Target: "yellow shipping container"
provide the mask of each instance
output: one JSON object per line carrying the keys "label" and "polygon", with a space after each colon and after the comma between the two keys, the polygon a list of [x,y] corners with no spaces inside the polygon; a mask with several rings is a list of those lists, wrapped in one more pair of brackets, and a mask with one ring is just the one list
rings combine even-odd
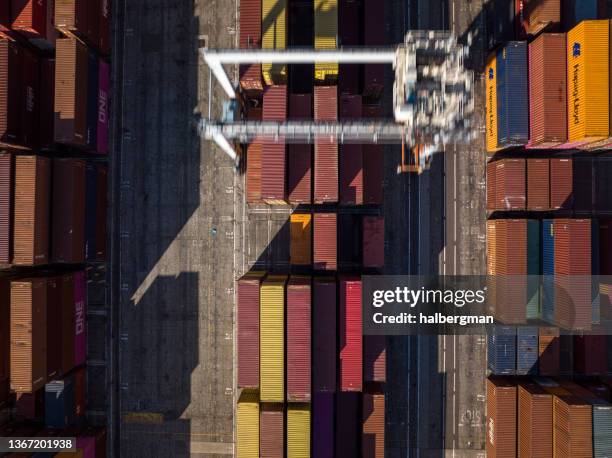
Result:
{"label": "yellow shipping container", "polygon": [[287,411],[287,458],[310,458],[310,419],[311,413],[309,404],[288,404]]}
{"label": "yellow shipping container", "polygon": [[238,401],[236,412],[237,435],[236,440],[236,458],[258,458],[259,454],[259,398],[257,392],[253,390],[243,390]]}
{"label": "yellow shipping container", "polygon": [[497,75],[496,60],[496,55],[494,52],[488,59],[486,67],[486,82],[485,86],[486,90],[486,100],[485,104],[486,110],[486,146],[487,152],[492,153],[496,152],[498,148],[497,104],[496,79]]}
{"label": "yellow shipping container", "polygon": [[603,140],[608,137],[609,125],[609,20],[587,20],[580,23],[567,34],[568,108],[568,141],[586,143]]}
{"label": "yellow shipping container", "polygon": [[[338,24],[338,4],[337,0],[314,0],[314,41],[315,49],[337,49]],[[315,80],[322,82],[332,82],[336,80],[338,76],[338,63],[315,63]]]}
{"label": "yellow shipping container", "polygon": [[311,251],[312,239],[312,228],[311,221],[313,216],[309,213],[292,213],[290,219],[290,261],[292,265],[310,265],[312,261]]}
{"label": "yellow shipping container", "polygon": [[284,322],[285,288],[287,277],[280,275],[269,275],[262,284],[260,295],[260,394],[261,402],[284,402],[285,398],[284,393]]}
{"label": "yellow shipping container", "polygon": [[[262,0],[262,49],[286,49],[287,31],[286,25],[287,21],[287,0]],[[262,73],[264,80],[267,85],[278,84],[286,84],[287,72],[287,66],[283,64],[278,64],[262,63]]]}

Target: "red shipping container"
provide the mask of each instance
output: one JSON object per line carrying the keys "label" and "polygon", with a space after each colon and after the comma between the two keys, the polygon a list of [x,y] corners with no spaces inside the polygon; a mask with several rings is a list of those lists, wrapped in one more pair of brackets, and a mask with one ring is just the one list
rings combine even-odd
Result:
{"label": "red shipping container", "polygon": [[52,254],[53,261],[59,263],[80,263],[85,261],[85,162],[77,159],[53,159],[53,195]]}
{"label": "red shipping container", "polygon": [[76,324],[75,317],[74,294],[74,275],[70,273],[62,275],[61,280],[62,309],[61,314],[62,318],[61,331],[62,367],[62,374],[67,374],[74,366],[75,342],[75,334],[74,332]]}
{"label": "red shipping container", "polygon": [[291,276],[287,286],[287,361],[287,400],[291,402],[310,402],[311,396],[311,278],[306,276]]}
{"label": "red shipping container", "polygon": [[100,18],[101,12],[101,0],[87,0],[86,15],[87,13],[86,26],[86,37],[90,44],[97,48],[100,44],[100,28],[101,22]]}
{"label": "red shipping container", "polygon": [[495,174],[496,178],[496,205],[498,210],[524,210],[526,205],[526,164],[525,159],[503,159],[495,162],[496,170]]}
{"label": "red shipping container", "polygon": [[573,205],[573,168],[572,159],[568,158],[563,159],[559,158],[550,158],[550,203],[551,209],[557,209],[570,210]]}
{"label": "red shipping container", "polygon": [[363,397],[362,416],[363,423],[362,438],[362,458],[384,458],[385,454],[385,394],[372,394],[364,393]]}
{"label": "red shipping container", "polygon": [[107,234],[107,179],[108,171],[106,165],[97,165],[97,174],[96,183],[97,187],[96,196],[96,259],[103,262],[106,258]]}
{"label": "red shipping container", "polygon": [[262,403],[260,406],[260,447],[259,456],[262,458],[275,458],[284,456],[284,408],[283,404]]}
{"label": "red shipping container", "polygon": [[364,353],[364,382],[386,382],[386,340],[385,336],[379,336],[367,335],[363,337]]}
{"label": "red shipping container", "polygon": [[313,327],[312,334],[313,342],[312,387],[314,392],[336,392],[336,367],[337,363],[336,338],[337,307],[336,292],[336,283],[334,277],[315,277],[313,281]]}
{"label": "red shipping container", "polygon": [[527,161],[527,209],[538,211],[548,210],[550,207],[550,163],[549,159],[541,159],[529,158]]}
{"label": "red shipping container", "polygon": [[[243,0],[240,4],[240,26],[239,47],[242,49],[254,49],[261,48],[261,0]],[[248,64],[239,66],[240,80],[240,84],[243,90],[259,92],[263,91],[263,81],[262,77],[261,64]]]}
{"label": "red shipping container", "polygon": [[55,85],[55,59],[46,58],[42,58],[40,62],[41,78],[40,101],[39,143],[41,148],[48,149],[53,146],[54,136],[54,107]]}
{"label": "red shipping container", "polygon": [[247,161],[246,166],[247,170],[246,177],[246,185],[247,203],[256,203],[261,201],[261,164],[262,144],[260,140],[256,140],[247,146]]}
{"label": "red shipping container", "polygon": [[[288,146],[288,175],[287,179],[288,183],[288,199],[290,203],[301,204],[310,204],[312,201],[311,195],[312,191],[312,146],[309,144],[292,144]],[[311,94],[291,94],[289,102],[289,112],[291,120],[312,120],[312,98]]]}
{"label": "red shipping container", "polygon": [[[314,203],[333,203],[338,202],[338,146],[335,138],[327,138],[319,136],[315,140],[315,167],[314,190]],[[315,121],[337,121],[338,117],[338,109],[337,86],[315,86],[314,91],[314,117]]]}
{"label": "red shipping container", "polygon": [[314,213],[314,263],[313,268],[316,270],[337,270],[337,217],[336,213]]}
{"label": "red shipping container", "polygon": [[574,335],[574,368],[577,373],[588,375],[593,375],[604,374],[608,372],[606,335],[582,335],[584,336]]}
{"label": "red shipping container", "polygon": [[492,211],[496,210],[496,164],[493,162],[487,162],[486,169],[486,206],[488,211]]}
{"label": "red shipping container", "polygon": [[529,45],[529,92],[530,124],[530,146],[541,148],[551,148],[566,142],[567,138],[567,102],[566,39],[565,34],[542,34]]}
{"label": "red shipping container", "polygon": [[553,456],[553,436],[552,395],[548,393],[537,384],[530,382],[524,382],[519,385],[518,390],[518,458],[549,458]]}
{"label": "red shipping container", "polygon": [[14,42],[6,38],[0,37],[0,142],[13,145],[19,145],[22,141],[22,118],[21,113],[22,99],[21,94],[22,90],[21,67],[22,56],[23,50]]}
{"label": "red shipping container", "polygon": [[62,294],[61,285],[61,277],[46,277],[47,291],[47,340],[46,344],[47,352],[47,380],[50,381],[62,374],[62,367],[61,328],[62,324],[61,319]]}
{"label": "red shipping container", "polygon": [[0,31],[10,28],[11,10],[11,6],[9,0],[4,2],[0,2]]}
{"label": "red shipping container", "polygon": [[361,431],[360,398],[360,393],[352,392],[341,392],[336,395],[337,406],[336,407],[336,438],[335,443],[336,457],[358,457]]}
{"label": "red shipping container", "polygon": [[502,458],[511,457],[515,457],[517,452],[517,389],[514,384],[505,379],[487,379],[487,404],[486,435],[486,451],[487,457],[493,458],[498,457]]}
{"label": "red shipping container", "polygon": [[238,298],[237,305],[237,344],[238,348],[237,353],[237,383],[239,388],[257,388],[259,385],[259,319],[260,297],[260,285],[264,276],[264,272],[251,272],[242,277],[238,282],[237,287]]}
{"label": "red shipping container", "polygon": [[363,267],[380,268],[384,268],[385,248],[385,241],[384,218],[383,216],[363,216]]}
{"label": "red shipping container", "polygon": [[339,370],[340,386],[341,391],[362,391],[362,324],[361,281],[359,277],[340,277],[340,346],[339,350],[340,364]]}
{"label": "red shipping container", "polygon": [[49,31],[48,29],[53,27],[52,20],[54,0],[10,0],[12,12],[12,29],[17,31],[28,38],[47,38]]}
{"label": "red shipping container", "polygon": [[10,264],[12,253],[12,226],[13,182],[13,174],[14,166],[13,155],[8,153],[0,153],[0,264]]}
{"label": "red shipping container", "polygon": [[536,35],[546,28],[557,28],[561,20],[561,0],[514,0],[515,4],[517,39],[523,40],[527,38],[527,35]]}
{"label": "red shipping container", "polygon": [[551,376],[558,375],[560,370],[560,348],[559,329],[554,327],[539,327],[538,358],[538,370],[540,375],[545,376]]}
{"label": "red shipping container", "polygon": [[[285,187],[285,172],[286,162],[284,137],[279,137],[278,141],[270,140],[264,140],[262,148],[261,187],[262,199],[268,203],[273,204],[277,204],[284,203],[286,190]],[[267,87],[263,97],[263,121],[282,121],[286,120],[287,114],[287,85],[276,85]]]}

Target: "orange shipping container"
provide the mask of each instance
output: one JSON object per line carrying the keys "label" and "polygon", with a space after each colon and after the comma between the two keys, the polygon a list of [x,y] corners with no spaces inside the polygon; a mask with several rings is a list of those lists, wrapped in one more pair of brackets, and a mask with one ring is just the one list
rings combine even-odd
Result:
{"label": "orange shipping container", "polygon": [[363,424],[362,447],[362,454],[363,458],[383,458],[385,455],[384,439],[385,433],[385,396],[382,394],[369,394],[365,393],[363,396]]}
{"label": "orange shipping container", "polygon": [[292,265],[310,265],[312,261],[312,214],[308,213],[293,213],[290,218],[290,234],[291,238],[290,243],[290,261]]}
{"label": "orange shipping container", "polygon": [[581,458],[592,458],[593,454],[592,449],[592,406],[584,401],[573,395],[555,395],[553,399],[554,439],[554,457]]}
{"label": "orange shipping container", "polygon": [[551,458],[553,450],[553,430],[552,407],[552,395],[543,390],[539,385],[530,382],[520,384],[518,390],[518,416],[519,420],[518,441],[518,458]]}
{"label": "orange shipping container", "polygon": [[499,379],[487,379],[487,408],[486,435],[486,452],[488,458],[512,458],[516,457],[517,449],[517,389],[515,385],[505,379]]}

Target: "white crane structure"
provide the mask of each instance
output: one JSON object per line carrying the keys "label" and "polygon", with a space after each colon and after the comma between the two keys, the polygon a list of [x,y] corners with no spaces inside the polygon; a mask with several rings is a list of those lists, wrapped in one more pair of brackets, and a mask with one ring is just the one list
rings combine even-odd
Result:
{"label": "white crane structure", "polygon": [[230,99],[236,99],[236,89],[226,74],[223,64],[247,64],[262,63],[295,64],[324,63],[361,64],[392,64],[395,75],[393,90],[394,119],[386,121],[376,120],[352,120],[348,122],[317,122],[301,121],[267,122],[238,120],[226,117],[222,120],[203,119],[200,123],[200,132],[205,138],[213,140],[232,158],[237,158],[232,142],[246,143],[256,138],[273,140],[289,143],[312,143],[316,137],[325,137],[340,143],[398,143],[409,146],[425,145],[418,150],[430,154],[434,151],[442,151],[449,141],[468,141],[471,137],[470,116],[474,109],[473,94],[473,72],[464,67],[464,59],[468,53],[468,48],[457,43],[456,37],[448,32],[430,31],[409,31],[403,43],[394,47],[380,48],[342,48],[330,50],[318,50],[297,48],[284,50],[242,49],[220,50],[200,49],[204,60]]}

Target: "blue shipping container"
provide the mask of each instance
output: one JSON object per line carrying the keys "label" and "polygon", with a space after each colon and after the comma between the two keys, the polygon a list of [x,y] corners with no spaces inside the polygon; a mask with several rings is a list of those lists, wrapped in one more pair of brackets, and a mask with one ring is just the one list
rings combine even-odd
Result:
{"label": "blue shipping container", "polygon": [[66,427],[74,423],[75,419],[75,391],[73,376],[69,375],[60,380],[52,381],[45,385],[45,423],[46,427],[62,428]]}
{"label": "blue shipping container", "polygon": [[612,406],[608,403],[602,400],[594,400],[590,402],[593,404],[593,448],[594,458],[608,458],[612,456]]}
{"label": "blue shipping container", "polygon": [[541,312],[540,276],[542,271],[541,240],[540,220],[527,220],[527,272],[528,276],[527,281],[527,304],[526,317],[530,319],[541,318]]}
{"label": "blue shipping container", "polygon": [[528,80],[527,43],[519,41],[511,41],[497,52],[496,62],[497,66],[497,105],[498,127],[498,145],[503,146],[514,146],[523,145],[528,142],[529,132]]}
{"label": "blue shipping container", "polygon": [[538,328],[529,326],[530,327],[517,327],[517,375],[537,375],[538,371]]}
{"label": "blue shipping container", "polygon": [[86,204],[85,227],[86,259],[89,261],[95,261],[97,256],[96,249],[96,223],[97,201],[97,168],[95,164],[89,163],[88,162],[86,170]]}
{"label": "blue shipping container", "polygon": [[496,375],[514,375],[516,372],[516,328],[512,326],[504,326],[496,325],[491,328],[487,337],[488,359],[488,366],[492,373]]}
{"label": "blue shipping container", "polygon": [[542,260],[543,288],[542,311],[542,318],[547,321],[552,323],[554,320],[554,238],[553,219],[542,220]]}

